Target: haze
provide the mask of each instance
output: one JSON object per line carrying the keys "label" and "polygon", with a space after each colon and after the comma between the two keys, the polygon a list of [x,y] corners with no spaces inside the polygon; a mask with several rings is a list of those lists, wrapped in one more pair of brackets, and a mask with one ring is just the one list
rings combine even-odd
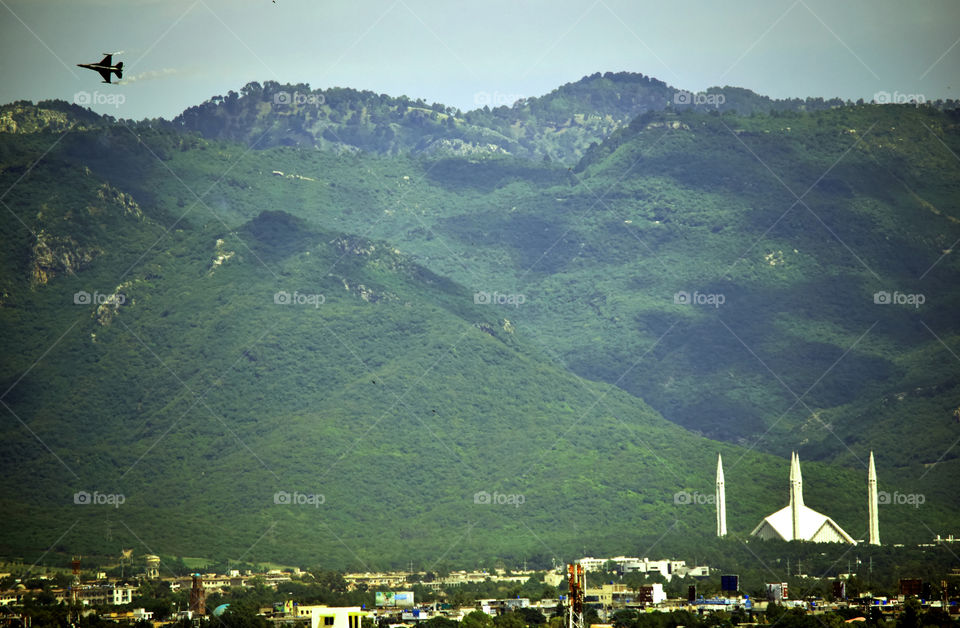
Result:
{"label": "haze", "polygon": [[[870,100],[879,91],[919,94],[927,100],[954,97],[960,65],[960,5],[954,2],[831,2],[823,0],[661,3],[611,0],[590,2],[493,0],[485,2],[406,0],[363,2],[297,0],[214,0],[109,2],[104,0],[0,0],[0,73],[0,101],[58,99],[72,101],[78,91],[124,94],[123,105],[95,104],[94,110],[123,118],[173,117],[187,107],[252,81],[307,82],[314,88],[349,87],[440,102],[466,110],[487,104],[508,104],[519,97],[535,96],[594,72],[629,71],[651,75],[681,89],[698,90],[715,85],[736,85],[777,98],[815,96]],[[75,63],[98,61],[102,52],[116,52],[125,65],[125,84],[109,87]]]}

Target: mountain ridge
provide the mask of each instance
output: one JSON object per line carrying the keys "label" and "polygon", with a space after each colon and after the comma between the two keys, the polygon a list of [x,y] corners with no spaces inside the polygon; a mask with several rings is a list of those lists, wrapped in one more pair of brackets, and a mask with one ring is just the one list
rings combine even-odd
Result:
{"label": "mountain ridge", "polygon": [[[146,544],[170,555],[266,556],[327,561],[335,565],[403,564],[411,551],[464,565],[478,556],[548,560],[580,551],[585,537],[597,554],[650,544],[672,530],[661,547],[684,553],[713,535],[711,505],[676,502],[678,492],[711,494],[717,451],[725,457],[734,544],[787,496],[782,450],[801,449],[810,501],[859,539],[866,513],[860,457],[876,449],[883,490],[926,495],[924,509],[886,508],[882,514],[884,538],[913,543],[957,520],[950,487],[959,461],[949,451],[934,459],[954,433],[948,410],[957,393],[948,346],[955,338],[954,258],[941,253],[955,235],[955,169],[944,149],[957,144],[956,115],[923,108],[857,106],[821,112],[739,115],[691,110],[643,113],[572,165],[511,155],[388,155],[335,152],[297,145],[249,150],[247,143],[201,137],[164,123],[108,122],[55,135],[41,122],[25,133],[0,135],[0,183],[13,186],[5,200],[17,218],[2,223],[1,323],[7,360],[0,375],[15,435],[2,444],[3,467],[15,487],[4,495],[3,554],[40,553],[75,521],[78,527],[60,545],[110,555],[116,542]],[[876,309],[871,291],[909,287],[908,270],[918,275],[941,255],[926,310]],[[71,503],[76,491],[120,491],[129,499],[113,510]],[[524,495],[524,507],[496,510],[473,500],[480,491]],[[323,508],[296,509],[275,500],[279,493],[323,494]],[[719,308],[674,302],[677,292],[725,296]],[[861,255],[880,283],[835,240],[818,235],[825,224]],[[814,179],[805,210],[776,219]],[[908,412],[923,419],[923,430],[897,418]],[[483,294],[514,297],[512,302],[484,302]]]}

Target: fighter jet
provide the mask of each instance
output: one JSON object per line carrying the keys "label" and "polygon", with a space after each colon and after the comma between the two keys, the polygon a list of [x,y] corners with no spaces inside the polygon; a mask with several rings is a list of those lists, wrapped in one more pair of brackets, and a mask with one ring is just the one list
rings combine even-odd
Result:
{"label": "fighter jet", "polygon": [[86,64],[77,64],[78,66],[99,72],[103,79],[103,83],[111,83],[111,73],[115,73],[118,79],[122,79],[122,73],[123,61],[112,66],[112,53],[104,53],[105,57],[98,63]]}

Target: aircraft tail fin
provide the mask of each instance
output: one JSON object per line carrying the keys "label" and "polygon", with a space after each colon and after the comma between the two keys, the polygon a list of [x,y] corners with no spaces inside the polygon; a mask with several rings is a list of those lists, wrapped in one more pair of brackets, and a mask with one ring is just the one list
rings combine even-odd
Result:
{"label": "aircraft tail fin", "polygon": [[117,63],[116,68],[116,72],[117,78],[123,79],[122,78],[122,73],[123,63],[122,61]]}

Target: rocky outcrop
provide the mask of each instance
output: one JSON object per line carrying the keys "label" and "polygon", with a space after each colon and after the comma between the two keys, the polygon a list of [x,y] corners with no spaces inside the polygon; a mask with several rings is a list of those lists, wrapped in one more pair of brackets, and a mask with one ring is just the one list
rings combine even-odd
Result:
{"label": "rocky outcrop", "polygon": [[467,142],[458,138],[450,139],[442,138],[432,142],[421,151],[422,154],[432,156],[454,156],[459,157],[495,155],[508,155],[511,153],[500,146],[490,143],[483,144]]}
{"label": "rocky outcrop", "polygon": [[101,326],[108,326],[114,317],[122,306],[133,306],[135,303],[128,293],[133,286],[134,281],[128,281],[122,283],[115,288],[112,294],[106,297],[98,306],[93,316]]}
{"label": "rocky outcrop", "polygon": [[70,129],[80,130],[92,128],[101,122],[100,116],[90,111],[62,101],[48,101],[36,104],[20,101],[0,107],[0,133],[19,134],[35,133],[45,131],[61,132]]}
{"label": "rocky outcrop", "polygon": [[399,302],[401,297],[389,291],[378,291],[361,283],[353,285],[350,284],[345,277],[334,275],[330,275],[340,279],[346,291],[356,295],[362,300],[367,302],[374,303]]}
{"label": "rocky outcrop", "polygon": [[104,251],[98,247],[88,246],[81,246],[72,238],[68,236],[53,236],[41,229],[31,250],[30,261],[30,283],[31,287],[43,285],[56,276],[68,274],[74,274],[90,263]]}
{"label": "rocky outcrop", "polygon": [[376,246],[371,242],[357,238],[339,237],[331,242],[341,253],[349,253],[355,255],[369,256],[376,250]]}
{"label": "rocky outcrop", "polygon": [[210,276],[220,266],[235,255],[235,251],[227,250],[223,239],[216,239],[215,253],[209,272]]}
{"label": "rocky outcrop", "polygon": [[100,207],[91,205],[88,209],[92,216],[103,211],[109,211],[110,205],[119,208],[123,215],[135,216],[139,221],[144,219],[142,210],[131,195],[116,189],[105,183],[97,191],[97,198],[102,202]]}
{"label": "rocky outcrop", "polygon": [[133,218],[139,221],[144,220],[144,214],[133,196],[104,183],[98,186],[88,205],[77,214],[73,209],[43,206],[36,215],[37,237],[30,251],[29,278],[31,288],[44,285],[56,276],[76,274],[104,252],[103,248],[93,243],[79,243],[69,233],[74,232],[73,225],[78,222],[89,222],[91,218],[99,219],[110,214]]}

